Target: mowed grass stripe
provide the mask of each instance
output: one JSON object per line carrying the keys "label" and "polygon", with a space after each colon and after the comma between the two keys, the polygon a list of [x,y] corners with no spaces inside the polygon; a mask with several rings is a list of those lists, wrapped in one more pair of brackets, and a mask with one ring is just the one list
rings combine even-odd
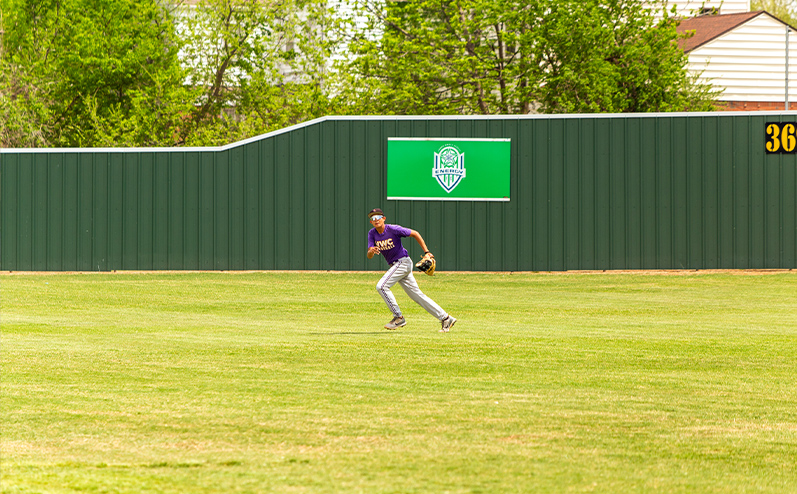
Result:
{"label": "mowed grass stripe", "polygon": [[3,275],[2,283],[2,492],[730,492],[797,492],[797,274],[696,273],[687,275],[442,273],[419,279],[423,290],[460,320],[450,334],[438,334],[439,323],[396,289],[409,324],[396,332],[381,329],[391,317],[374,288],[380,273],[138,273]]}

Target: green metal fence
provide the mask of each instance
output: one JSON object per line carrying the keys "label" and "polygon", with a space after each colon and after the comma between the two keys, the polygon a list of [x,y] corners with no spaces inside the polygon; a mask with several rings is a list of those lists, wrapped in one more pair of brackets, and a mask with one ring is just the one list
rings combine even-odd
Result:
{"label": "green metal fence", "polygon": [[[0,150],[0,270],[35,270],[343,270],[384,269],[383,261],[366,259],[367,210],[381,206],[390,221],[419,230],[438,258],[438,270],[510,271],[624,269],[797,268],[797,156],[789,153],[766,153],[767,122],[797,122],[795,113],[529,116],[515,117],[328,117],[221,148]],[[388,137],[511,138],[511,201],[505,202],[386,201],[386,150]],[[412,240],[405,243],[415,257],[421,253]]]}

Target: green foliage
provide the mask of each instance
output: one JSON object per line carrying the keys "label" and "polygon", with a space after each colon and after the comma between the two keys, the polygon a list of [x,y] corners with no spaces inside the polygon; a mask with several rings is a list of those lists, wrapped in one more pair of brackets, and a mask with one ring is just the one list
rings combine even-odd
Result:
{"label": "green foliage", "polygon": [[162,146],[222,144],[317,116],[328,108],[327,98],[319,89],[333,37],[328,34],[331,12],[320,0],[265,2],[250,0],[203,0],[194,5],[171,5],[149,0],[1,0],[4,14],[0,82],[1,145],[14,147],[63,146]]}
{"label": "green foliage", "polygon": [[777,18],[793,27],[797,27],[797,3],[793,0],[751,0],[750,7],[752,11],[765,10]]}
{"label": "green foliage", "polygon": [[252,136],[323,115],[328,103],[325,95],[320,89],[326,63],[334,38],[327,33],[333,12],[321,0],[293,0],[282,2],[262,2],[258,0],[203,0],[194,7],[186,9],[184,16],[184,57],[189,61],[190,83],[203,89],[196,111],[191,115],[191,133],[186,133],[182,143],[194,145],[222,144]]}
{"label": "green foliage", "polygon": [[53,29],[53,18],[45,13],[54,8],[54,2],[46,1],[39,3],[33,1],[27,2],[20,0],[0,0],[0,147],[34,147],[48,144],[53,113],[50,108],[52,77],[44,70],[52,50],[52,41],[43,33]]}
{"label": "green foliage", "polygon": [[47,103],[46,90],[40,86],[28,72],[19,66],[8,62],[0,58],[0,147],[16,148],[27,147],[44,147],[49,144],[50,124],[52,117],[52,112]]}
{"label": "green foliage", "polygon": [[[103,132],[101,123],[136,118],[136,99],[155,100],[164,87],[179,88],[184,75],[177,56],[179,47],[170,13],[153,1],[143,0],[3,0],[5,30],[3,62],[10,73],[22,74],[17,78],[4,77],[0,86],[9,113],[39,115],[43,118],[42,138],[48,145],[65,146],[89,146],[97,144],[95,136]],[[36,108],[47,108],[44,113]]]}
{"label": "green foliage", "polygon": [[359,88],[362,98],[354,103],[367,112],[495,114],[527,113],[533,110],[550,113],[577,112],[639,112],[713,109],[709,88],[697,86],[687,71],[687,57],[677,46],[676,21],[665,12],[661,22],[638,0],[499,0],[418,0],[385,3],[360,0],[355,3],[357,15],[371,19],[368,32],[377,34],[355,36],[351,43],[353,56],[344,71],[352,73],[347,85]]}
{"label": "green foliage", "polygon": [[198,96],[196,89],[185,85],[178,81],[171,79],[169,74],[159,74],[155,73],[151,81],[151,86],[146,89],[135,89],[127,92],[128,104],[124,107],[119,103],[102,108],[98,99],[90,96],[86,98],[88,116],[86,124],[74,128],[74,134],[79,136],[83,146],[92,147],[175,146],[183,139],[181,132],[187,128],[189,119],[195,109],[192,103]]}
{"label": "green foliage", "polygon": [[536,97],[543,111],[555,113],[685,111],[713,109],[710,98],[704,97],[706,92],[692,82],[686,69],[688,57],[677,45],[676,19],[665,15],[659,22],[653,16],[653,11],[643,9],[640,2],[633,0],[602,0],[598,2],[575,2],[541,17],[544,21],[536,29],[539,36],[534,42],[542,54],[538,59],[537,81],[541,81]]}
{"label": "green foliage", "polygon": [[332,113],[369,114],[487,114],[712,110],[711,88],[696,83],[686,70],[686,56],[676,45],[676,21],[664,11],[660,21],[637,0],[355,0],[352,19],[343,19],[325,0],[200,0],[190,5],[146,0],[0,0],[0,145],[12,147],[70,146],[171,146],[224,144]]}

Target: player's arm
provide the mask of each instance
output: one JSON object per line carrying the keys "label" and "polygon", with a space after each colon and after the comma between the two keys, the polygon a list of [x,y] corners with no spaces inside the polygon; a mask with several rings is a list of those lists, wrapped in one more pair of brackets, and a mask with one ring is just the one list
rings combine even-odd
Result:
{"label": "player's arm", "polygon": [[374,256],[379,254],[379,250],[375,244],[375,240],[373,237],[373,230],[368,232],[368,242],[367,258],[371,260]]}
{"label": "player's arm", "polygon": [[424,253],[424,254],[429,253],[429,250],[426,245],[424,240],[420,234],[420,233],[414,230],[411,230],[411,232],[410,236],[416,240],[422,249]]}

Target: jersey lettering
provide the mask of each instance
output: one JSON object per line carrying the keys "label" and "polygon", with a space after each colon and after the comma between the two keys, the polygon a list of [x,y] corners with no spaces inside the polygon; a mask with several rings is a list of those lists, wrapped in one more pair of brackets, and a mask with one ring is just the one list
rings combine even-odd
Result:
{"label": "jersey lettering", "polygon": [[393,240],[394,239],[388,239],[380,241],[376,241],[376,245],[377,247],[380,251],[389,250],[393,248],[394,247]]}

